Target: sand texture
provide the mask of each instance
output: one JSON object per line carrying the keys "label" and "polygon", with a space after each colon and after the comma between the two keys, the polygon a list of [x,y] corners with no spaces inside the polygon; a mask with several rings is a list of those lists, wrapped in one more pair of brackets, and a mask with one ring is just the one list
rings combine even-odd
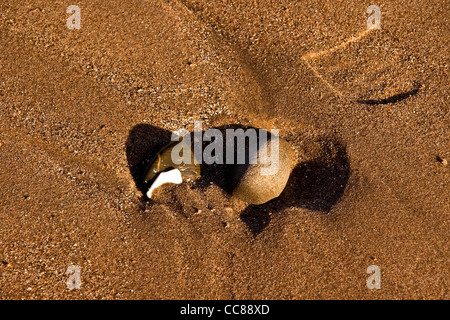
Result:
{"label": "sand texture", "polygon": [[[381,1],[381,29],[367,30],[368,6],[375,3],[363,1],[269,1],[143,0],[75,1],[81,9],[81,29],[67,28],[67,1],[29,1],[7,0],[0,3],[0,299],[449,299],[450,144],[449,81],[449,1]],[[276,128],[292,147],[296,162],[284,192],[275,200],[259,206],[249,206],[226,193],[228,175],[216,166],[202,167],[203,177],[194,181],[158,188],[152,201],[146,201],[141,183],[142,163],[168,142],[172,131],[182,128],[192,131],[195,120],[203,120],[203,129],[235,127]],[[73,264],[80,267],[81,289],[68,290],[66,269]],[[370,290],[366,285],[369,265],[378,265],[381,271],[381,289]]]}

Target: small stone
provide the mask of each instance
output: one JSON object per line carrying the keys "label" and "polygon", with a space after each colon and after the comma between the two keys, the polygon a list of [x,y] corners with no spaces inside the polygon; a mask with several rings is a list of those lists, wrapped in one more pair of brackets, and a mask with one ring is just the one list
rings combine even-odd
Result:
{"label": "small stone", "polygon": [[[249,160],[257,155],[257,160],[256,164],[236,165],[233,171],[232,179],[237,181],[236,186],[232,192],[233,196],[250,204],[263,204],[279,196],[284,189],[288,181],[294,162],[294,153],[287,141],[277,136],[272,136],[263,146],[259,147],[255,155],[249,155]],[[279,155],[278,159],[271,159],[272,155],[271,150],[275,146],[274,142],[278,142],[279,148]],[[264,158],[269,160],[268,164],[261,163]]]}
{"label": "small stone", "polygon": [[448,160],[444,158],[442,158],[438,156],[436,156],[436,160],[442,164],[444,166],[448,166]]}
{"label": "small stone", "polygon": [[225,212],[228,217],[232,217],[234,215],[234,211],[230,206],[226,205],[224,207]]}

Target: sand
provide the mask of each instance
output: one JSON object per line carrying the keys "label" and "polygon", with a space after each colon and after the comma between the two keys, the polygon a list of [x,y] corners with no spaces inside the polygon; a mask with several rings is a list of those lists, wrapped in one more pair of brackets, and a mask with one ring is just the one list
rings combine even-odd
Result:
{"label": "sand", "polygon": [[[75,2],[81,9],[81,29],[67,29],[67,1],[8,1],[0,3],[0,236],[0,299],[449,299],[449,271],[448,265],[450,179],[449,55],[448,5],[445,1],[385,1],[381,2],[381,29],[367,30],[367,7],[374,3],[362,1],[206,1],[82,0]],[[283,195],[270,203],[252,207],[229,196],[222,187],[228,177],[214,167],[206,168],[201,180],[158,188],[154,201],[146,201],[139,181],[140,163],[170,140],[170,132],[182,128],[193,130],[193,121],[203,120],[203,129],[233,125],[279,130],[295,151],[297,162]],[[381,289],[369,289],[366,284],[368,266],[377,265],[381,271]],[[81,288],[69,290],[66,284],[69,265],[80,267]]]}

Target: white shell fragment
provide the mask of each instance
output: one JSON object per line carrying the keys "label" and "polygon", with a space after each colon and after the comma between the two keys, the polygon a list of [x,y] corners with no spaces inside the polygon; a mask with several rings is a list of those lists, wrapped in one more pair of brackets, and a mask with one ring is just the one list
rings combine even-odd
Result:
{"label": "white shell fragment", "polygon": [[172,169],[172,170],[161,172],[155,180],[149,189],[146,194],[149,199],[152,197],[152,194],[155,189],[162,185],[166,183],[171,183],[178,184],[182,183],[182,179],[181,172],[177,169]]}

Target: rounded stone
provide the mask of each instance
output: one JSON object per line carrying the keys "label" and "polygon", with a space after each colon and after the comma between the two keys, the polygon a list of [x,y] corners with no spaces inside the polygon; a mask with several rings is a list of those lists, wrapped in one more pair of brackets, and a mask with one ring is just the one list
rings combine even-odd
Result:
{"label": "rounded stone", "polygon": [[[287,141],[277,136],[272,135],[271,139],[257,149],[256,154],[248,154],[245,165],[234,165],[232,172],[232,176],[235,186],[232,192],[233,196],[248,203],[257,205],[265,203],[279,196],[284,189],[288,181],[294,162],[294,153]],[[256,158],[256,163],[252,164],[251,160]],[[278,143],[278,157],[276,157],[277,145]],[[266,164],[262,163],[266,159]],[[271,154],[274,150],[274,155]]]}

